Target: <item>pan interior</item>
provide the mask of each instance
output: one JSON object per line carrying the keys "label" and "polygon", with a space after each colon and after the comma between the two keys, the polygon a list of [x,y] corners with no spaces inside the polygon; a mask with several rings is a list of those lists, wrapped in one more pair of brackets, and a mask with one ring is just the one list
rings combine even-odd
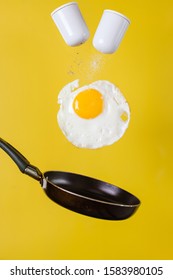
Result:
{"label": "pan interior", "polygon": [[114,203],[119,204],[132,206],[133,205],[138,205],[140,202],[137,198],[128,192],[118,187],[108,183],[89,177],[82,175],[67,172],[55,171],[49,171],[44,173],[44,177],[48,179],[48,181],[61,188],[70,192],[74,194],[79,195],[97,200]]}

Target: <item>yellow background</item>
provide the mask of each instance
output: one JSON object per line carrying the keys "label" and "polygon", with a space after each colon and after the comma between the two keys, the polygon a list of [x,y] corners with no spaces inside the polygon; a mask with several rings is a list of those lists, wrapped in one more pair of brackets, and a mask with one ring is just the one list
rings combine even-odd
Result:
{"label": "yellow background", "polygon": [[[66,1],[50,0],[41,1],[37,0],[7,0],[0,2],[0,136],[12,144],[43,172],[47,170],[59,170],[79,173],[104,180],[124,188],[139,197],[142,203],[135,215],[124,221],[103,221],[74,213],[57,205],[47,198],[37,181],[22,174],[8,156],[1,149],[0,154],[0,225],[0,259],[173,259],[173,172],[172,168],[173,152],[173,6],[172,0],[158,1],[148,0],[141,2],[137,0],[115,1],[77,1],[90,30],[90,38],[83,46],[71,48],[66,45],[51,18],[50,13]],[[117,85],[123,93],[131,108],[131,122],[125,135],[116,144],[97,150],[84,150],[76,148],[66,140],[59,128],[56,119],[58,109],[57,100],[58,93],[63,86],[76,78],[80,79],[83,85],[99,79],[106,79]],[[92,38],[104,9],[113,9],[126,15],[131,20],[131,24],[118,50],[112,55],[103,55],[92,48]]]}

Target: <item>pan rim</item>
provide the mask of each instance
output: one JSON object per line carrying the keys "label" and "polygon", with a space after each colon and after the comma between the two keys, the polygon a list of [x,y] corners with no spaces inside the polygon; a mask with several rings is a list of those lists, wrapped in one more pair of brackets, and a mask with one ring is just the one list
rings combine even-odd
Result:
{"label": "pan rim", "polygon": [[[43,176],[42,181],[43,179],[42,186],[45,191],[47,187],[47,182],[54,186],[56,188],[60,189],[62,191],[77,197],[83,198],[83,199],[92,201],[103,204],[122,207],[134,208],[140,206],[141,202],[140,201],[137,197],[130,193],[128,194],[130,195],[139,201],[139,203],[133,204],[126,204],[106,201],[93,198],[76,193],[65,189],[57,185],[50,181],[48,177],[44,177],[46,176],[44,174],[50,172],[59,172],[68,173],[81,176],[87,177],[88,176],[73,173],[60,171],[47,171],[43,174]],[[126,192],[126,191],[116,186],[118,188],[121,190]],[[89,176],[88,178],[90,178]],[[96,178],[95,180],[97,180]],[[106,183],[105,181],[104,183]]]}

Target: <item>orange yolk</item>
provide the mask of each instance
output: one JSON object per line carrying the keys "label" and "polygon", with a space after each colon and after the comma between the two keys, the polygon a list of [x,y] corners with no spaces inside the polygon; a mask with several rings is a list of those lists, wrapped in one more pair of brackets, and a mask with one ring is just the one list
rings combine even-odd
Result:
{"label": "orange yolk", "polygon": [[73,102],[73,108],[77,115],[81,117],[82,118],[89,119],[97,117],[98,115],[102,113],[103,109],[103,98],[99,91],[98,91],[94,89],[88,89],[79,93],[75,98]]}

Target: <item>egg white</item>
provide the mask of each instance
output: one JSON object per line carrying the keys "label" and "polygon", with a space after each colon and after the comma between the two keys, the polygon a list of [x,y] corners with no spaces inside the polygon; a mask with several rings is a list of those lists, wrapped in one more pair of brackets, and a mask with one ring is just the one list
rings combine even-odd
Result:
{"label": "egg white", "polygon": [[[63,133],[70,142],[74,145],[81,148],[86,148],[93,149],[100,148],[107,145],[110,145],[117,141],[122,137],[126,130],[129,124],[130,116],[130,111],[129,106],[125,98],[117,87],[113,84],[108,81],[102,80],[97,81],[79,88],[79,80],[75,80],[64,87],[60,92],[58,96],[58,102],[60,106],[57,116],[58,123]],[[91,119],[86,119],[79,117],[76,113],[73,108],[73,102],[78,93],[91,88],[99,91],[102,95],[104,102],[104,107],[102,113],[96,117]],[[121,116],[124,112],[128,119],[124,121]]]}

